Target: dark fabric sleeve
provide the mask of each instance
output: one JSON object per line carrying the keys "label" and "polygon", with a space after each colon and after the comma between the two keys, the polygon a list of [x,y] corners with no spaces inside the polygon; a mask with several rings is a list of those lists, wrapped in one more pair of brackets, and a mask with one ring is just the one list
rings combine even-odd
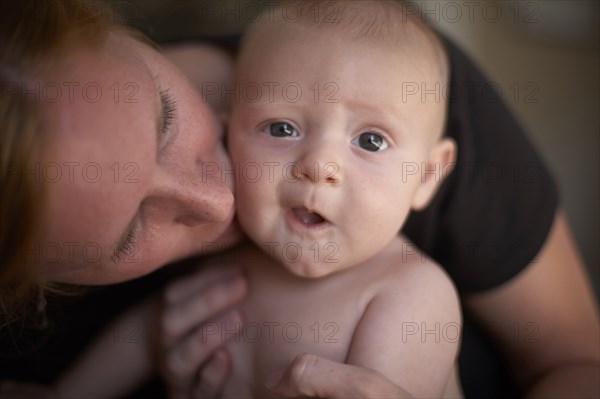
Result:
{"label": "dark fabric sleeve", "polygon": [[451,79],[445,135],[456,140],[458,149],[456,164],[430,205],[422,212],[413,212],[409,217],[403,231],[412,241],[445,268],[461,292],[477,292],[497,286],[510,279],[532,262],[547,237],[558,203],[558,193],[551,176],[528,140],[524,132],[499,96],[500,92],[478,69],[464,53],[448,40],[443,39],[451,63]]}

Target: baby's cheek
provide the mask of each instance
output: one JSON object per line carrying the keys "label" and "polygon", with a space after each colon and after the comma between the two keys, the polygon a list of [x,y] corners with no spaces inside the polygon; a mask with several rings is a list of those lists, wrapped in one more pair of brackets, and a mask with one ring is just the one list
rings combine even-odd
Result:
{"label": "baby's cheek", "polygon": [[252,182],[240,176],[236,184],[236,207],[238,214],[238,219],[246,221],[251,228],[252,224],[252,220],[256,220],[263,212],[265,200],[264,195],[264,190],[261,189],[256,182]]}
{"label": "baby's cheek", "polygon": [[236,177],[236,189],[235,194],[236,208],[238,213],[243,212],[247,212],[249,208],[253,207],[252,191],[249,188],[247,182],[237,176]]}

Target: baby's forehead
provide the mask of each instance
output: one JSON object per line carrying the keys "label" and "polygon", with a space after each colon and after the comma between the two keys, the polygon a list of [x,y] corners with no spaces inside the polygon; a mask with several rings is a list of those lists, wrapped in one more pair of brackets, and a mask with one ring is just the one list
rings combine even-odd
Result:
{"label": "baby's forehead", "polygon": [[[323,40],[335,37],[342,39],[337,41],[328,40],[324,42],[335,44],[337,51],[342,46],[351,51],[365,45],[385,48],[387,57],[382,57],[381,62],[385,62],[395,56],[408,58],[424,72],[429,71],[436,75],[436,81],[447,82],[449,78],[448,63],[443,45],[433,30],[418,17],[406,10],[401,3],[393,1],[349,1],[341,2],[335,1],[323,3],[319,2],[293,2],[296,13],[294,18],[288,16],[285,2],[267,15],[263,15],[248,30],[243,42],[241,51],[259,48],[267,51],[276,41],[280,43],[283,37],[293,38],[304,37],[318,45],[323,45]],[[315,18],[315,7],[321,7],[324,14],[326,7],[328,18]],[[295,53],[301,63],[302,57],[311,55]],[[253,58],[249,56],[243,61],[252,62]],[[304,52],[310,53],[310,47],[304,47]],[[362,57],[357,51],[356,57]],[[301,51],[296,47],[295,52]]]}

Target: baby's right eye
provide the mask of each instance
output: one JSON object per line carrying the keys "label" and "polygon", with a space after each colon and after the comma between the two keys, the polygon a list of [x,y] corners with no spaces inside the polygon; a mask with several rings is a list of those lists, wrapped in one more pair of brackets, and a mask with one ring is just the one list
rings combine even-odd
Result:
{"label": "baby's right eye", "polygon": [[277,122],[269,125],[269,131],[272,136],[277,137],[294,137],[298,136],[298,133],[294,127],[290,124],[286,122]]}

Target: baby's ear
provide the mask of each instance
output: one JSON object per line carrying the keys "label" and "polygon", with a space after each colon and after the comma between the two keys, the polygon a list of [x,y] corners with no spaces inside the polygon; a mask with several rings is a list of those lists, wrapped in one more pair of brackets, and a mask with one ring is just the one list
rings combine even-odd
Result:
{"label": "baby's ear", "polygon": [[435,194],[439,186],[452,170],[455,164],[456,152],[456,144],[454,140],[450,138],[443,138],[435,143],[429,153],[428,159],[426,162],[426,169],[420,173],[421,177],[421,182],[413,198],[411,206],[412,210],[421,210],[427,206]]}

